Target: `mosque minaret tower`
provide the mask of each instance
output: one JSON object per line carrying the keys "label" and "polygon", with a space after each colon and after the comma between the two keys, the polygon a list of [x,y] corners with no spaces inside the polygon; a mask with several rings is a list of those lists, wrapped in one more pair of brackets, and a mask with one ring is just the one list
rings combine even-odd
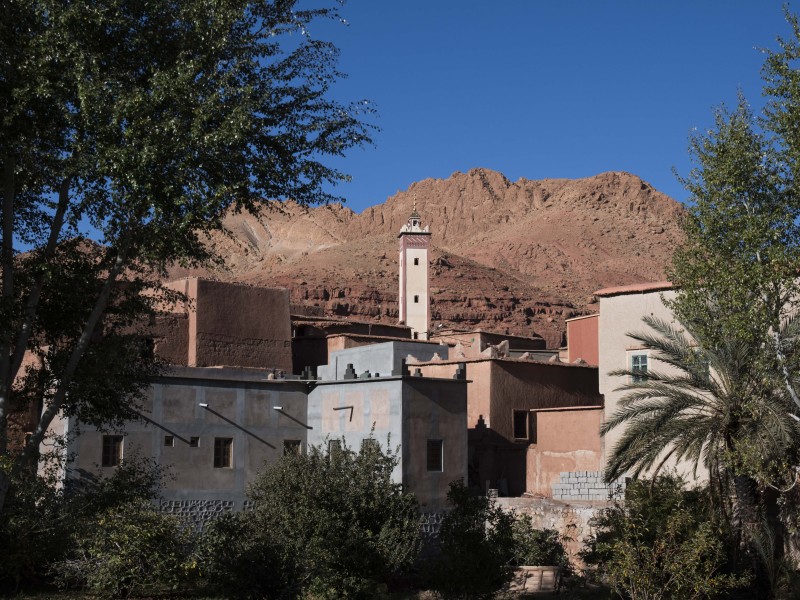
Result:
{"label": "mosque minaret tower", "polygon": [[421,228],[421,218],[416,209],[416,198],[413,211],[398,235],[399,241],[399,320],[409,326],[415,339],[427,340],[429,336],[430,313],[428,259],[431,234],[428,226]]}

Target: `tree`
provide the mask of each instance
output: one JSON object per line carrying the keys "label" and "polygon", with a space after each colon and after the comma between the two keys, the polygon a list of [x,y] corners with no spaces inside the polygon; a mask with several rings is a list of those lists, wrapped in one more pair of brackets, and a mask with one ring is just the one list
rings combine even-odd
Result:
{"label": "tree", "polygon": [[429,577],[431,588],[446,598],[493,598],[501,588],[511,580],[513,573],[512,562],[517,554],[514,537],[515,515],[502,509],[488,497],[475,496],[464,484],[463,479],[451,482],[447,497],[452,510],[445,515],[440,528],[439,539],[441,547],[441,556],[431,564]]}
{"label": "tree", "polygon": [[[20,454],[3,463],[16,472],[32,461],[53,419],[67,410],[97,424],[128,418],[152,363],[138,358],[130,328],[157,306],[160,275],[171,262],[194,264],[214,257],[203,235],[219,226],[229,210],[257,210],[265,199],[293,199],[303,203],[332,200],[323,184],[344,181],[347,176],[320,161],[369,141],[369,128],[360,121],[365,104],[346,106],[330,99],[329,88],[338,75],[336,47],[308,35],[308,26],[317,18],[339,18],[335,8],[298,10],[296,0],[223,0],[219,2],[114,0],[67,3],[50,0],[11,2],[0,25],[0,148],[2,205],[0,209],[0,282],[0,456],[9,457],[8,414],[20,386],[42,403],[42,418]],[[123,386],[104,385],[96,368],[106,356],[115,357],[112,381],[123,364]],[[6,468],[0,470],[0,512],[12,478]],[[26,353],[38,358],[23,369]]]}
{"label": "tree", "polygon": [[691,323],[709,348],[717,348],[734,339],[751,349],[753,361],[770,380],[778,382],[800,411],[800,395],[793,379],[799,365],[794,340],[781,335],[782,325],[796,312],[800,289],[800,188],[800,72],[794,67],[800,56],[800,26],[796,17],[787,11],[785,16],[793,31],[790,39],[778,38],[779,51],[767,50],[762,74],[767,105],[761,117],[755,117],[741,93],[735,111],[717,110],[714,127],[690,140],[690,152],[696,165],[683,182],[690,194],[690,205],[684,223],[686,242],[676,251],[670,276],[677,289],[676,299],[669,304],[681,322]]}
{"label": "tree", "polygon": [[613,450],[606,468],[605,479],[612,481],[628,473],[636,477],[652,470],[656,474],[670,460],[687,462],[696,469],[701,464],[706,467],[718,492],[718,500],[723,503],[733,489],[735,528],[744,541],[750,540],[761,520],[757,510],[756,484],[790,485],[793,473],[789,466],[799,461],[797,442],[800,428],[789,412],[793,405],[779,384],[765,380],[761,369],[754,363],[753,348],[738,339],[722,339],[714,347],[705,338],[705,329],[674,325],[652,317],[644,317],[652,332],[627,334],[651,352],[656,362],[665,365],[666,370],[650,369],[646,372],[618,371],[614,375],[629,378],[619,389],[626,392],[617,411],[602,425],[601,435],[621,425],[626,428]]}
{"label": "tree", "polygon": [[[251,594],[253,590],[279,589],[285,598],[308,594],[318,598],[353,598],[369,596],[377,586],[387,584],[413,565],[420,548],[420,524],[416,499],[391,478],[399,459],[395,452],[383,452],[375,440],[369,439],[357,453],[346,446],[326,452],[321,447],[310,447],[305,454],[288,454],[261,473],[250,489],[249,495],[255,505],[251,513],[242,513],[249,535],[234,546],[241,549],[245,562],[252,556],[271,558],[274,566],[267,575],[274,581],[243,581]],[[223,527],[229,532],[237,532],[242,525],[228,524]],[[226,543],[220,553],[228,552]],[[231,538],[222,534],[222,540]]]}
{"label": "tree", "polygon": [[596,533],[588,540],[582,555],[587,564],[595,567],[616,593],[634,600],[656,600],[664,598],[696,599],[717,597],[734,588],[741,587],[747,583],[746,577],[724,572],[727,561],[724,530],[709,506],[709,497],[702,491],[684,491],[685,482],[675,475],[660,475],[651,481],[636,481],[626,489],[624,503],[617,500],[591,520]]}

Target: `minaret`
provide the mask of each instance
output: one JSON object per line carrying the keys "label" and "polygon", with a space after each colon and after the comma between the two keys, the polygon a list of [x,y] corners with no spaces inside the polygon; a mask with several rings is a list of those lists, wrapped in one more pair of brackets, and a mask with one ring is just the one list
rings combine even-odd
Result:
{"label": "minaret", "polygon": [[429,227],[421,228],[421,218],[416,209],[416,196],[413,210],[407,222],[398,235],[399,241],[399,319],[411,328],[414,339],[428,340],[430,312],[428,274],[428,250],[430,243]]}

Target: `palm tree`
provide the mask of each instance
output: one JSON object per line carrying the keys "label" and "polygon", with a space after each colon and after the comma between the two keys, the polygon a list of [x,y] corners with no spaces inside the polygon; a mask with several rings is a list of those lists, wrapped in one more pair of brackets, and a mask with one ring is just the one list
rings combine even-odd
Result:
{"label": "palm tree", "polygon": [[613,450],[605,471],[606,480],[611,481],[627,474],[637,477],[645,473],[653,476],[670,460],[686,462],[696,470],[701,463],[709,471],[711,487],[732,500],[732,526],[745,544],[759,524],[757,482],[768,482],[794,472],[787,460],[796,449],[800,425],[791,412],[794,407],[772,369],[761,360],[764,353],[733,338],[713,348],[706,347],[692,328],[684,324],[676,326],[657,318],[645,317],[644,321],[653,332],[627,334],[651,352],[653,359],[668,368],[643,372],[617,371],[611,374],[628,377],[628,382],[617,389],[626,392],[618,408],[602,426],[603,435],[615,428],[624,426],[625,430]]}

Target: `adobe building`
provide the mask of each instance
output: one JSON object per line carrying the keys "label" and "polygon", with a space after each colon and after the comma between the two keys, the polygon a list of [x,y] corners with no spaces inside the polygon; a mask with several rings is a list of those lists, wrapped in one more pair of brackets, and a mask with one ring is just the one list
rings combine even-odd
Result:
{"label": "adobe building", "polygon": [[[642,320],[645,315],[673,322],[674,316],[671,310],[665,306],[663,300],[674,299],[675,293],[670,282],[654,282],[606,288],[594,292],[599,300],[598,339],[599,390],[605,396],[604,421],[616,412],[625,393],[617,390],[625,381],[609,373],[614,371],[652,368],[654,358],[649,351],[626,334],[646,331],[647,327]],[[616,428],[603,437],[603,466],[622,434],[623,428]]]}
{"label": "adobe building", "polygon": [[308,442],[313,445],[328,444],[336,440],[341,440],[354,449],[365,443],[378,443],[390,450],[399,449],[399,462],[395,469],[394,480],[415,494],[425,512],[444,509],[446,494],[452,481],[467,478],[467,384],[463,368],[446,377],[425,376],[417,370],[410,374],[404,359],[410,352],[427,358],[446,348],[423,342],[395,342],[357,347],[333,352],[331,364],[319,369],[320,378],[309,395],[308,406],[308,419],[313,428],[309,431]]}
{"label": "adobe building", "polygon": [[409,368],[431,377],[451,377],[460,369],[464,369],[467,379],[467,417],[469,456],[469,485],[485,494],[488,489],[496,489],[501,496],[530,496],[553,497],[553,485],[560,482],[562,472],[595,471],[602,465],[599,430],[603,412],[603,400],[597,389],[597,368],[581,364],[568,364],[502,356],[459,360],[408,361]]}
{"label": "adobe building", "polygon": [[[124,431],[108,433],[81,428],[80,436],[68,436],[81,426],[73,417],[54,422],[51,432],[70,437],[66,453],[72,457],[67,478],[106,476],[126,458],[138,455],[154,459],[172,475],[162,493],[162,509],[191,518],[199,525],[221,513],[246,507],[246,488],[263,468],[287,452],[301,452],[310,444],[344,443],[357,450],[366,441],[401,449],[394,480],[415,493],[426,513],[443,509],[449,483],[467,475],[466,384],[463,372],[450,379],[433,378],[407,372],[402,357],[411,351],[424,356],[436,345],[411,341],[393,342],[334,352],[332,364],[321,369],[323,380],[275,377],[275,369],[250,369],[230,367],[173,367],[152,382],[140,421],[125,423]],[[357,377],[353,365],[365,370]]]}
{"label": "adobe building", "polygon": [[581,360],[592,366],[599,366],[598,344],[598,329],[599,313],[564,320],[567,328],[566,336],[567,340],[566,357],[567,362],[572,363]]}
{"label": "adobe building", "polygon": [[177,292],[183,296],[164,308],[164,315],[151,327],[154,351],[159,358],[168,364],[198,367],[226,365],[249,368],[267,368],[288,373],[292,373],[291,332],[289,313],[289,293],[287,289],[258,287],[193,278],[186,278],[164,284],[166,288]]}
{"label": "adobe building", "polygon": [[293,372],[298,375],[308,368],[313,372],[320,366],[328,364],[330,355],[333,351],[361,345],[380,343],[395,340],[409,340],[413,339],[411,327],[401,324],[391,324],[359,321],[355,320],[314,316],[307,314],[308,310],[304,310],[302,315],[299,310],[290,316],[292,335],[291,340]]}

